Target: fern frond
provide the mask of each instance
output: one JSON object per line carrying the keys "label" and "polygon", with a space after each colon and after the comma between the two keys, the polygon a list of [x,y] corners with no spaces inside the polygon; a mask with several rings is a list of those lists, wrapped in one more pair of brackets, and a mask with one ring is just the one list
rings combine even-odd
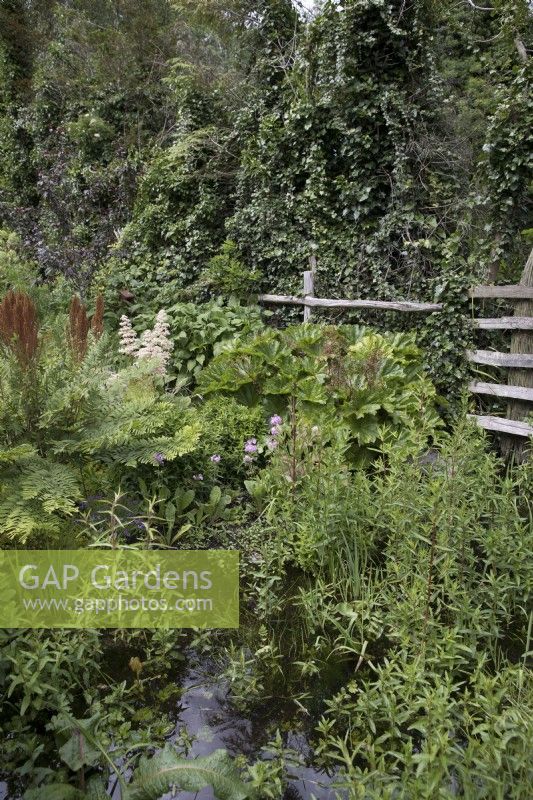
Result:
{"label": "fern frond", "polygon": [[134,467],[139,463],[154,463],[154,453],[162,455],[165,461],[171,461],[194,450],[198,442],[200,434],[200,427],[196,424],[190,424],[176,432],[173,437],[159,437],[131,442],[128,446],[110,449],[109,454],[115,461],[129,467]]}
{"label": "fern frond", "polygon": [[168,792],[171,787],[175,787],[179,790],[189,792],[198,792],[207,787],[211,787],[217,800],[244,800],[252,796],[252,787],[241,780],[239,773],[232,760],[227,754],[225,750],[219,749],[207,756],[190,759],[179,757],[171,746],[167,744],[163,750],[151,758],[143,757],[128,788],[125,800],[156,800]]}
{"label": "fern frond", "polygon": [[3,470],[0,483],[0,532],[11,539],[16,539],[23,543],[34,534],[55,534],[59,532],[65,516],[70,516],[76,511],[75,500],[80,497],[80,490],[75,472],[72,467],[36,457],[24,462],[22,468],[13,467]]}
{"label": "fern frond", "polygon": [[37,457],[37,452],[33,446],[26,443],[24,443],[13,447],[2,450],[0,448],[0,466],[11,466],[28,460],[34,457]]}

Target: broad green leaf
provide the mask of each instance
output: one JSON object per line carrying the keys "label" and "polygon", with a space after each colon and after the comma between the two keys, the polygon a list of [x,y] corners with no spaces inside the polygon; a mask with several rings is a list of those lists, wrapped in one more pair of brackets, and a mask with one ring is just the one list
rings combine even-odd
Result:
{"label": "broad green leaf", "polygon": [[168,744],[161,752],[151,758],[143,757],[127,790],[125,800],[157,800],[172,787],[182,791],[197,792],[206,787],[212,787],[216,800],[244,800],[251,797],[252,788],[241,780],[239,773],[226,751],[220,749],[207,756],[193,759],[185,759],[177,755],[173,747]]}
{"label": "broad green leaf", "polygon": [[59,750],[59,754],[64,763],[72,770],[76,771],[85,766],[93,766],[100,762],[100,751],[90,743],[84,734],[81,729],[73,732],[65,744]]}

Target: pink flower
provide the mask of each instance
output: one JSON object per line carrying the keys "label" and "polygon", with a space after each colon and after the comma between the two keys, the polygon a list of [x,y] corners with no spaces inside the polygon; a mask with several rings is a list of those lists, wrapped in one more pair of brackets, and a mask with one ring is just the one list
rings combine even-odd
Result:
{"label": "pink flower", "polygon": [[203,475],[200,473],[199,473],[192,476],[194,481],[203,481]]}
{"label": "pink flower", "polygon": [[221,460],[221,456],[218,454],[212,454],[210,458],[211,462],[215,463],[219,463]]}

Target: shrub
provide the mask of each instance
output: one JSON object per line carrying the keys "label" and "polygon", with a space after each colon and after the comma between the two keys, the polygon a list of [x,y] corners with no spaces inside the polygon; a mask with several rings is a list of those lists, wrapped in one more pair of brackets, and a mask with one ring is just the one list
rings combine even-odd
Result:
{"label": "shrub", "polygon": [[[77,298],[72,304],[69,321],[64,313],[38,328],[35,308],[27,296],[9,293],[0,308],[2,339],[0,343],[0,532],[2,536],[22,542],[37,534],[55,537],[69,529],[68,520],[76,514],[76,503],[87,493],[105,492],[139,478],[156,469],[168,469],[169,464],[195,448],[199,435],[199,427],[192,417],[189,397],[165,391],[164,378],[158,374],[159,364],[148,358],[117,371],[110,369],[114,359],[106,336],[95,336],[101,331],[102,306],[97,304],[91,332],[86,311]],[[17,296],[25,300],[23,304],[9,304],[10,315],[2,314],[3,306]]]}
{"label": "shrub", "polygon": [[338,328],[306,324],[290,327],[282,331],[269,330],[254,337],[226,345],[199,376],[198,389],[205,394],[216,392],[234,396],[241,402],[248,405],[263,404],[267,412],[278,412],[295,419],[300,413],[308,421],[320,424],[324,419],[333,418],[351,430],[351,456],[356,459],[369,456],[370,449],[391,438],[408,438],[409,432],[420,426],[429,432],[440,423],[434,410],[435,390],[423,372],[421,355],[411,334],[380,335],[359,327],[343,326]]}

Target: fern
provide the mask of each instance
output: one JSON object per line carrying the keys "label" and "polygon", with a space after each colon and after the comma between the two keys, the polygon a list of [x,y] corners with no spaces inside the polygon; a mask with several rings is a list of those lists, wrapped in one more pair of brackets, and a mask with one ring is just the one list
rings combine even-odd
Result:
{"label": "fern", "polygon": [[189,401],[185,398],[164,398],[145,397],[136,399],[113,408],[100,408],[96,420],[92,425],[84,427],[67,439],[58,440],[53,443],[53,449],[56,454],[78,455],[101,458],[108,463],[113,462],[133,467],[140,463],[151,463],[155,452],[162,453],[165,459],[169,461],[192,451],[196,446],[200,433],[199,425],[189,421],[189,416],[186,412]]}
{"label": "fern", "polygon": [[143,363],[112,373],[106,358],[104,339],[92,343],[82,361],[71,358],[61,338],[65,320],[58,317],[47,330],[31,381],[23,381],[8,353],[0,352],[0,535],[23,543],[35,535],[57,536],[77,510],[76,504],[81,498],[78,474],[98,491],[123,477],[124,467],[135,468],[143,464],[159,464],[172,461],[191,452],[197,447],[201,426],[193,419],[189,397],[165,391],[165,383]]}
{"label": "fern", "polygon": [[22,445],[2,453],[4,458],[15,450],[24,453],[24,458],[20,460],[17,466],[4,470],[0,477],[0,532],[10,538],[17,538],[22,544],[32,535],[37,533],[56,534],[61,529],[62,517],[71,515],[76,511],[75,500],[81,495],[75,471],[70,466],[49,461],[33,454],[33,458],[29,459],[31,448]]}
{"label": "fern", "polygon": [[[142,757],[134,774],[132,780],[122,791],[122,800],[157,800],[170,791],[198,792],[207,787],[211,787],[217,800],[243,800],[254,797],[255,793],[252,786],[243,782],[240,777],[239,772],[225,750],[219,749],[207,756],[188,759],[178,756],[174,748],[168,743],[164,749],[153,757]],[[24,800],[103,800],[109,797],[105,790],[103,780],[99,775],[89,779],[85,792],[67,784],[48,784],[27,791],[24,796]]]}
{"label": "fern", "polygon": [[28,461],[30,459],[37,456],[37,452],[33,446],[29,444],[24,443],[4,450],[0,450],[0,467],[11,466],[19,463]]}
{"label": "fern", "polygon": [[171,461],[192,451],[198,442],[201,428],[196,424],[190,424],[176,432],[173,437],[155,437],[151,439],[136,440],[123,447],[109,448],[109,455],[117,462],[129,467],[134,467],[141,463],[154,463],[154,453],[161,454],[165,461]]}
{"label": "fern", "polygon": [[212,787],[216,800],[243,800],[252,797],[252,787],[241,780],[237,769],[225,750],[220,749],[207,756],[194,759],[185,759],[178,756],[173,748],[168,744],[161,752],[151,758],[142,757],[132,781],[128,786],[125,800],[157,800],[173,787],[181,791],[198,792],[207,787]]}

